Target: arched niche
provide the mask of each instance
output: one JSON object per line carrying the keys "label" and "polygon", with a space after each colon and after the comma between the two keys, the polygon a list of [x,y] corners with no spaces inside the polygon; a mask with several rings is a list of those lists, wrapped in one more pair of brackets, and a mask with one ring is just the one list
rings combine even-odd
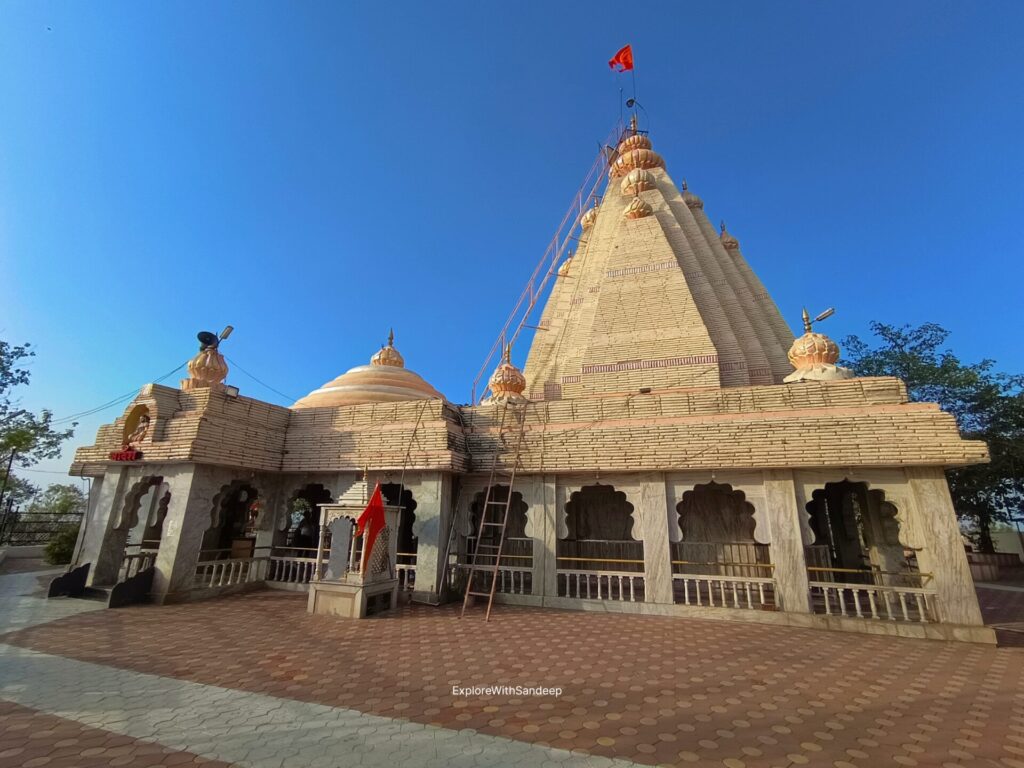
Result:
{"label": "arched niche", "polygon": [[808,567],[813,568],[836,568],[860,571],[881,571],[884,584],[899,580],[897,574],[917,572],[916,548],[910,545],[904,533],[898,504],[900,496],[895,503],[882,488],[872,488],[867,481],[854,481],[846,478],[825,483],[810,491],[805,510],[813,539],[807,553]]}
{"label": "arched niche", "polygon": [[152,439],[153,419],[148,405],[139,403],[133,406],[126,416],[122,434],[121,445],[130,445],[137,447]]}
{"label": "arched niche", "polygon": [[114,530],[123,530],[126,534],[139,523],[138,516],[143,499],[149,496],[154,488],[164,484],[164,476],[156,475],[147,475],[135,482],[125,494],[120,513],[114,526]]}
{"label": "arched niche", "polygon": [[743,491],[734,489],[731,484],[711,481],[686,490],[676,507],[680,532],[680,540],[672,542],[673,568],[677,573],[741,576],[770,576],[770,545],[757,542],[755,532],[757,527],[756,510]]}
{"label": "arched niche", "polygon": [[643,572],[643,544],[633,505],[628,500],[625,493],[612,486],[598,483],[584,486],[570,494],[565,506],[564,529],[560,526],[556,547],[559,569],[578,570]]}

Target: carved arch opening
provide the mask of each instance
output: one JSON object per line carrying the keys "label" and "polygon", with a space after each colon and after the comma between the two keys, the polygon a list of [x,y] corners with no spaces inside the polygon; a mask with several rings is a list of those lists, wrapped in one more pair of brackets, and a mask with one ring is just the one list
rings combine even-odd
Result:
{"label": "carved arch opening", "polygon": [[682,540],[672,543],[673,573],[680,573],[724,576],[771,577],[771,554],[770,545],[758,542],[755,537],[756,522],[754,505],[748,501],[743,491],[734,489],[730,484],[711,482],[697,485],[685,492],[676,507]]}
{"label": "carved arch opening", "polygon": [[595,484],[585,486],[571,494],[565,506],[565,531],[560,531],[556,546],[556,556],[559,570],[612,571],[641,574],[644,570],[643,542],[636,534],[639,528],[634,516],[634,506],[628,501],[625,493],[610,485]]}
{"label": "carved arch opening", "polygon": [[255,553],[256,528],[259,512],[260,494],[256,487],[248,480],[235,480],[223,486],[214,497],[210,512],[210,524],[204,535],[201,547],[200,560],[252,557]]}
{"label": "carved arch opening", "polygon": [[829,482],[814,490],[806,506],[814,542],[806,548],[806,558],[812,582],[824,580],[899,586],[920,586],[919,572],[915,550],[905,545],[899,510],[894,502],[887,499],[884,490],[870,488],[867,482],[855,482],[844,479],[836,482]]}

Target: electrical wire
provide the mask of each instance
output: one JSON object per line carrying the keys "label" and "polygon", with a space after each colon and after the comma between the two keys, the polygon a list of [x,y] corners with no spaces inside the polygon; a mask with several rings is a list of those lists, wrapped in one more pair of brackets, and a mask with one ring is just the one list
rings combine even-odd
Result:
{"label": "electrical wire", "polygon": [[233,359],[229,358],[225,355],[225,359],[234,367],[242,373],[268,390],[292,402],[296,401],[298,398],[293,397],[282,392],[270,386],[237,364]]}
{"label": "electrical wire", "polygon": [[[137,395],[141,387],[138,387],[130,392],[120,396],[108,402],[88,410],[58,419],[52,420],[50,424],[57,425],[66,423],[89,416],[117,405],[131,399]],[[185,361],[167,373],[151,382],[152,383],[159,383],[173,375],[183,368],[188,363]]]}

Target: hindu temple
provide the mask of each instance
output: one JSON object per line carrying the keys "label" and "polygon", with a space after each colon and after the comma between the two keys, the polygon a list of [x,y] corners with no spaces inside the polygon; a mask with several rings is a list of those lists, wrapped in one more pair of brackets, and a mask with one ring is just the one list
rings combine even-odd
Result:
{"label": "hindu temple", "polygon": [[[798,336],[776,304],[745,258],[736,236],[712,224],[695,189],[677,185],[649,135],[633,121],[606,155],[601,186],[572,219],[574,251],[551,266],[551,283],[530,345],[504,349],[483,398],[467,405],[453,404],[400,355],[401,327],[382,348],[338,366],[349,369],[286,408],[248,397],[226,383],[230,372],[213,334],[206,334],[181,386],[146,385],[116,421],[101,428],[93,445],[77,449],[71,474],[93,478],[93,489],[76,556],[92,589],[115,589],[145,574],[144,593],[155,603],[188,601],[253,588],[305,591],[325,578],[330,559],[319,509],[360,506],[379,482],[392,517],[387,563],[403,598],[431,604],[457,599],[473,554],[491,533],[481,523],[486,499],[505,500],[509,512],[496,573],[499,621],[502,603],[783,624],[837,630],[992,643],[993,631],[983,626],[944,470],[987,461],[986,445],[961,438],[954,417],[931,403],[911,403],[900,379],[858,377],[840,365],[840,350],[805,310]],[[516,411],[517,440],[507,440],[509,409]],[[515,480],[496,483],[495,468],[508,470]]]}

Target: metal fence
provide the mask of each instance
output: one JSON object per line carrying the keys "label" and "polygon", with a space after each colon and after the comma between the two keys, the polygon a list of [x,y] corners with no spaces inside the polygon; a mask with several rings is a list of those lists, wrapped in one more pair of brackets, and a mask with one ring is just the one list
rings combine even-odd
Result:
{"label": "metal fence", "polygon": [[0,513],[0,545],[21,546],[46,545],[59,531],[68,526],[80,526],[83,514],[75,514],[34,512],[30,514],[25,514],[9,509]]}

